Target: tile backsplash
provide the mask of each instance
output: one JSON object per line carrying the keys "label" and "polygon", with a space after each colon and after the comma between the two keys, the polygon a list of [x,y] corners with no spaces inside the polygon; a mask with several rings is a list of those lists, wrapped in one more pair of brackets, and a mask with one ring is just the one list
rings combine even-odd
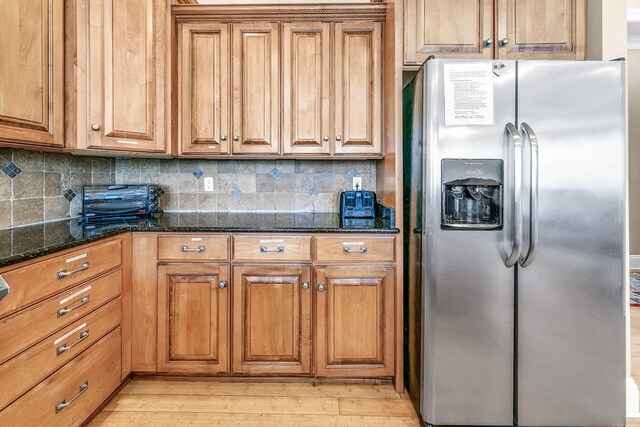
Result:
{"label": "tile backsplash", "polygon": [[87,184],[109,184],[115,182],[115,160],[107,158],[83,156],[73,156],[68,154],[0,148],[0,229],[10,227],[69,217],[80,212],[81,186]]}
{"label": "tile backsplash", "polygon": [[[339,190],[350,188],[354,176],[361,176],[363,189],[375,191],[376,179],[376,162],[371,160],[353,161],[321,160],[204,160],[182,159],[161,160],[155,159],[116,159],[116,184],[136,184],[141,183],[158,184],[165,192],[160,199],[160,207],[165,210],[198,211],[226,211],[231,210],[254,211],[274,211],[337,212]],[[204,192],[205,177],[213,177],[213,192]]]}

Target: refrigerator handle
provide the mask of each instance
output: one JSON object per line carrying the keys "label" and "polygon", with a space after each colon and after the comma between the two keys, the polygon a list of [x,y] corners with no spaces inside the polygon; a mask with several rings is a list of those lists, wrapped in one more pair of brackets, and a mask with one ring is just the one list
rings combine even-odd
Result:
{"label": "refrigerator handle", "polygon": [[529,266],[535,258],[537,250],[538,242],[538,174],[539,170],[538,151],[538,140],[536,135],[532,129],[528,124],[523,122],[521,125],[521,130],[524,137],[524,142],[529,141],[531,152],[531,165],[530,178],[531,182],[530,205],[530,243],[529,248],[525,256],[520,259],[519,263],[523,268]]}
{"label": "refrigerator handle", "polygon": [[520,256],[522,243],[522,169],[523,159],[522,140],[517,128],[512,123],[508,123],[505,128],[505,132],[509,137],[509,142],[513,144],[514,156],[514,173],[513,180],[514,184],[513,205],[513,237],[513,245],[511,254],[505,262],[506,268],[511,268],[517,263]]}

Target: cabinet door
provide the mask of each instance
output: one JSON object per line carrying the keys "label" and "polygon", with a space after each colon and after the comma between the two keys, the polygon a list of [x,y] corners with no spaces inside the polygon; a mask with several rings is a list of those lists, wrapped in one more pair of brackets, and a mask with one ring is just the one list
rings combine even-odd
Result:
{"label": "cabinet door", "polygon": [[20,145],[63,146],[63,105],[64,98],[63,51],[64,45],[63,30],[63,0],[22,0],[17,2],[7,1],[0,2],[0,140]]}
{"label": "cabinet door", "polygon": [[329,113],[330,95],[329,81],[330,73],[330,23],[284,23],[283,28],[284,37],[283,46],[283,150],[284,154],[330,154],[330,121]]}
{"label": "cabinet door", "polygon": [[394,375],[394,267],[369,267],[361,266],[325,267],[316,269],[316,333],[315,337],[316,353],[316,375],[320,377],[373,377]]}
{"label": "cabinet door", "polygon": [[356,22],[354,23],[336,23],[334,39],[335,44],[334,55],[335,74],[333,88],[333,102],[335,109],[334,149],[336,154],[381,154],[382,105],[382,24],[378,22]]}
{"label": "cabinet door", "polygon": [[[165,37],[164,21],[166,10],[166,2],[149,0],[90,0],[78,3],[78,15],[83,17],[84,7],[88,8],[84,24],[87,38],[83,40],[83,31],[78,30],[78,44],[79,56],[86,56],[87,112],[87,148],[133,151],[165,151],[164,112],[165,75],[164,71]],[[84,136],[79,126],[78,140]]]}
{"label": "cabinet door", "polygon": [[279,72],[279,23],[240,23],[233,24],[232,55],[232,123],[233,137],[232,150],[234,154],[279,154],[279,144],[280,79]]}
{"label": "cabinet door", "polygon": [[178,50],[178,76],[180,91],[178,98],[180,119],[179,144],[179,154],[229,154],[228,132],[229,118],[229,49],[228,24],[212,23],[199,23],[197,24],[182,24],[179,31],[180,35]]}
{"label": "cabinet door", "polygon": [[493,18],[494,11],[493,0],[406,0],[404,14],[404,57],[405,65],[421,65],[430,55],[434,55],[438,58],[482,58],[489,59],[493,58],[494,50],[493,35],[494,31]]}
{"label": "cabinet door", "polygon": [[229,372],[228,362],[229,342],[228,334],[229,296],[227,283],[229,266],[224,265],[202,264],[168,264],[159,266],[158,277],[158,371],[184,373],[212,373]]}
{"label": "cabinet door", "polygon": [[299,266],[263,266],[234,266],[233,351],[233,372],[238,373],[267,374],[311,374],[311,307],[310,268]]}
{"label": "cabinet door", "polygon": [[501,59],[542,59],[549,60],[553,59],[572,60],[585,58],[586,18],[586,0],[498,0],[496,14],[498,23],[497,38],[508,42],[497,45],[497,57]]}

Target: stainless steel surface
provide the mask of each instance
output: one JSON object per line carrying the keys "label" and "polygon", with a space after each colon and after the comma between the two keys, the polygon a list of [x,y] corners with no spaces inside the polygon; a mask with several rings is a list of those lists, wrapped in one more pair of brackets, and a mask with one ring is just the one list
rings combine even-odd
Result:
{"label": "stainless steel surface", "polygon": [[[514,155],[514,164],[512,179],[514,183],[511,204],[513,211],[513,240],[511,254],[505,262],[506,268],[511,268],[517,263],[520,256],[522,245],[522,154],[522,141],[517,129],[512,123],[508,123],[505,128],[505,132],[508,136],[509,140],[513,147]],[[507,198],[504,203],[509,203]]]}
{"label": "stainless steel surface", "polygon": [[528,221],[529,225],[528,235],[529,247],[527,251],[520,260],[520,266],[525,267],[531,264],[535,258],[538,241],[538,207],[539,169],[538,142],[536,134],[527,123],[521,123],[521,131],[525,141],[529,141],[529,155],[530,159],[529,170],[529,217]]}
{"label": "stainless steel surface", "polygon": [[201,253],[205,252],[206,248],[205,246],[199,246],[195,248],[191,248],[187,246],[181,246],[181,251],[187,253]]}
{"label": "stainless steel surface", "polygon": [[436,425],[513,425],[513,384],[514,270],[506,268],[504,264],[511,254],[513,247],[513,207],[508,203],[503,206],[504,230],[482,231],[464,231],[442,230],[440,226],[441,200],[441,159],[504,159],[504,195],[514,194],[514,147],[505,136],[505,124],[516,122],[516,62],[500,61],[504,66],[494,78],[494,124],[479,126],[446,126],[444,116],[444,63],[453,61],[432,60],[427,62],[424,80],[425,93],[424,114],[424,202],[423,207],[422,254],[422,337],[423,367],[421,413],[425,422]]}
{"label": "stainless steel surface", "polygon": [[303,281],[302,284],[302,288],[305,290],[309,289],[310,285],[309,281]]}
{"label": "stainless steel surface", "polygon": [[504,38],[499,41],[499,45],[501,48],[505,47],[509,44],[510,40],[508,38]]}
{"label": "stainless steel surface", "polygon": [[531,265],[518,271],[519,348],[518,369],[518,424],[531,426],[548,425],[625,425],[625,362],[624,279],[627,269],[625,237],[625,217],[626,171],[624,62],[563,62],[519,61],[518,107],[520,119],[535,130],[539,144],[539,238],[537,255]]}
{"label": "stainless steel surface", "polygon": [[361,253],[363,254],[368,252],[368,248],[366,247],[361,247],[357,249],[351,249],[350,247],[346,246],[344,247],[343,248],[343,252],[348,254],[353,253]]}
{"label": "stainless steel surface", "polygon": [[81,333],[78,340],[73,343],[69,345],[65,344],[63,344],[56,349],[56,355],[58,356],[62,354],[75,346],[80,343],[88,337],[89,337],[89,329],[87,329]]}
{"label": "stainless steel surface", "polygon": [[228,283],[227,282],[226,280],[221,280],[219,283],[218,287],[221,289],[222,289],[226,288]]}
{"label": "stainless steel surface", "polygon": [[65,277],[67,277],[71,275],[85,270],[89,268],[91,263],[87,262],[83,262],[80,267],[71,271],[63,270],[57,272],[57,279],[61,279]]}
{"label": "stainless steel surface", "polygon": [[260,246],[260,252],[263,253],[281,253],[285,251],[285,247],[283,246],[278,246],[274,249],[268,249],[268,247],[266,246]]}
{"label": "stainless steel surface", "polygon": [[62,308],[60,308],[57,312],[57,316],[58,318],[63,316],[72,311],[89,303],[90,299],[90,295],[87,295],[82,298],[79,303],[74,306],[70,307],[66,306]]}
{"label": "stainless steel surface", "polygon": [[10,287],[7,283],[2,277],[0,274],[0,301],[2,301],[5,297],[9,295],[10,291]]}
{"label": "stainless steel surface", "polygon": [[58,403],[56,404],[55,409],[56,414],[72,404],[75,401],[84,393],[88,390],[89,385],[89,381],[87,379],[86,381],[82,383],[79,387],[79,391],[73,398],[68,401],[64,399]]}
{"label": "stainless steel surface", "polygon": [[487,48],[493,45],[494,41],[493,38],[489,38],[485,40],[484,39],[483,45],[486,49]]}
{"label": "stainless steel surface", "polygon": [[317,287],[317,290],[320,292],[324,292],[325,290],[325,284],[323,283],[319,283]]}
{"label": "stainless steel surface", "polygon": [[91,127],[92,130],[94,131],[98,131],[102,128],[101,127],[99,124],[92,124]]}

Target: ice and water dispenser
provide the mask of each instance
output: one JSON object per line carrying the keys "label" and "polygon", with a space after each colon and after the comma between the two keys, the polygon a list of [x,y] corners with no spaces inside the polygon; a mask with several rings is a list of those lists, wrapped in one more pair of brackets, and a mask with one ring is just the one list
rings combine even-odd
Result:
{"label": "ice and water dispenser", "polygon": [[503,161],[498,159],[442,159],[442,205],[441,228],[446,229],[477,230],[490,230],[501,229],[503,225]]}

